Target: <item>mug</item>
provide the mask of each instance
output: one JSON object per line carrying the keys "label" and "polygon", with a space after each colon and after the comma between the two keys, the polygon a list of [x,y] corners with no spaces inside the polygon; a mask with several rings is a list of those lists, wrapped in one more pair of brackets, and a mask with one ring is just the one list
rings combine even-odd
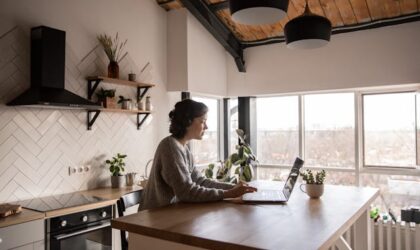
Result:
{"label": "mug", "polygon": [[[300,187],[301,191],[307,194],[308,194],[309,197],[315,199],[321,197],[324,191],[324,185],[322,184],[301,184]],[[306,191],[302,189],[302,186],[305,186]]]}

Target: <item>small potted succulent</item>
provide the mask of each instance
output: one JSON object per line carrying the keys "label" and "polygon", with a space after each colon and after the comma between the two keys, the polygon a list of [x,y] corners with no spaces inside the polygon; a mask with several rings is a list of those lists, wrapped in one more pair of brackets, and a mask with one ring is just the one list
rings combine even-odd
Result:
{"label": "small potted succulent", "polygon": [[[300,174],[303,178],[303,179],[306,183],[307,184],[301,184],[300,188],[303,192],[307,193],[310,198],[318,198],[323,195],[324,189],[324,183],[326,175],[326,173],[324,169],[315,173],[315,174],[309,169],[304,170],[306,171],[300,172]],[[301,189],[303,185],[305,186],[305,190]]]}
{"label": "small potted succulent", "polygon": [[121,108],[127,110],[131,110],[132,108],[132,103],[130,98],[125,98],[125,97],[120,95],[119,97],[118,104],[121,104]]}
{"label": "small potted succulent", "polygon": [[110,165],[109,166],[109,169],[112,175],[111,178],[111,184],[112,188],[124,187],[124,176],[120,173],[125,171],[124,166],[125,168],[125,164],[124,159],[128,156],[123,154],[117,153],[117,155],[113,157],[112,156],[112,160],[106,160],[106,164]]}
{"label": "small potted succulent", "polygon": [[101,88],[96,94],[96,95],[98,98],[98,100],[104,108],[116,108],[116,104],[115,95],[116,90],[114,89],[107,89]]}

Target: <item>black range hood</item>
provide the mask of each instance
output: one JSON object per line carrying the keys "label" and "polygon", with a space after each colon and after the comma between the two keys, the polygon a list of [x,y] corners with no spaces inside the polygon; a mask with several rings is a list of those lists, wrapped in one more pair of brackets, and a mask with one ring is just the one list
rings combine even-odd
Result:
{"label": "black range hood", "polygon": [[72,108],[95,109],[102,107],[92,102],[69,91],[64,88],[65,76],[65,32],[63,31],[44,26],[31,28],[31,84],[30,88],[13,100],[6,104],[10,106],[22,106],[48,108],[58,107],[59,108]]}

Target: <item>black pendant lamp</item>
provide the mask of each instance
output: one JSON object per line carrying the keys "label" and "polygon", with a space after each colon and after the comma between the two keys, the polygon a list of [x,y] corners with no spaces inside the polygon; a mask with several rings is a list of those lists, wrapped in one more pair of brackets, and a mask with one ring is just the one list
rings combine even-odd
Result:
{"label": "black pendant lamp", "polygon": [[229,0],[229,6],[232,18],[235,22],[243,24],[252,25],[271,24],[275,23],[279,21],[286,16],[289,0]]}
{"label": "black pendant lamp", "polygon": [[326,18],[312,13],[309,8],[308,2],[307,1],[304,13],[288,22],[285,26],[284,31],[286,42],[288,48],[307,49],[319,48],[325,45],[330,41],[331,31],[332,26],[330,21]]}

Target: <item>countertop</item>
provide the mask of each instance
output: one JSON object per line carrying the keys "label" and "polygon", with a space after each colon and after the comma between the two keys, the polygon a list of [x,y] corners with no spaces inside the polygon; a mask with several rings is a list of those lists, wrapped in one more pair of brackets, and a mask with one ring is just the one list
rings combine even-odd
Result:
{"label": "countertop", "polygon": [[[125,194],[134,191],[142,189],[140,186],[135,185],[131,187],[115,188],[108,187],[89,190],[79,191],[76,193],[86,194],[84,195],[96,196],[107,200],[91,204],[73,207],[69,208],[59,209],[44,213],[42,212],[38,212],[28,209],[23,208],[21,213],[14,215],[9,216],[5,218],[0,218],[0,228],[14,225],[31,221],[39,219],[43,219],[77,212],[92,209],[98,208],[109,205],[115,204],[120,197]],[[17,204],[20,202],[12,202]]]}
{"label": "countertop", "polygon": [[162,208],[141,211],[141,212],[112,220],[112,227],[129,232],[162,240],[204,248],[217,249],[273,249],[281,247],[283,249],[324,249],[332,244],[357,220],[368,210],[370,204],[379,194],[378,189],[343,186],[336,186],[326,185],[324,195],[319,199],[311,199],[297,188],[293,193],[287,204],[235,204],[227,201],[195,204],[177,204]]}

